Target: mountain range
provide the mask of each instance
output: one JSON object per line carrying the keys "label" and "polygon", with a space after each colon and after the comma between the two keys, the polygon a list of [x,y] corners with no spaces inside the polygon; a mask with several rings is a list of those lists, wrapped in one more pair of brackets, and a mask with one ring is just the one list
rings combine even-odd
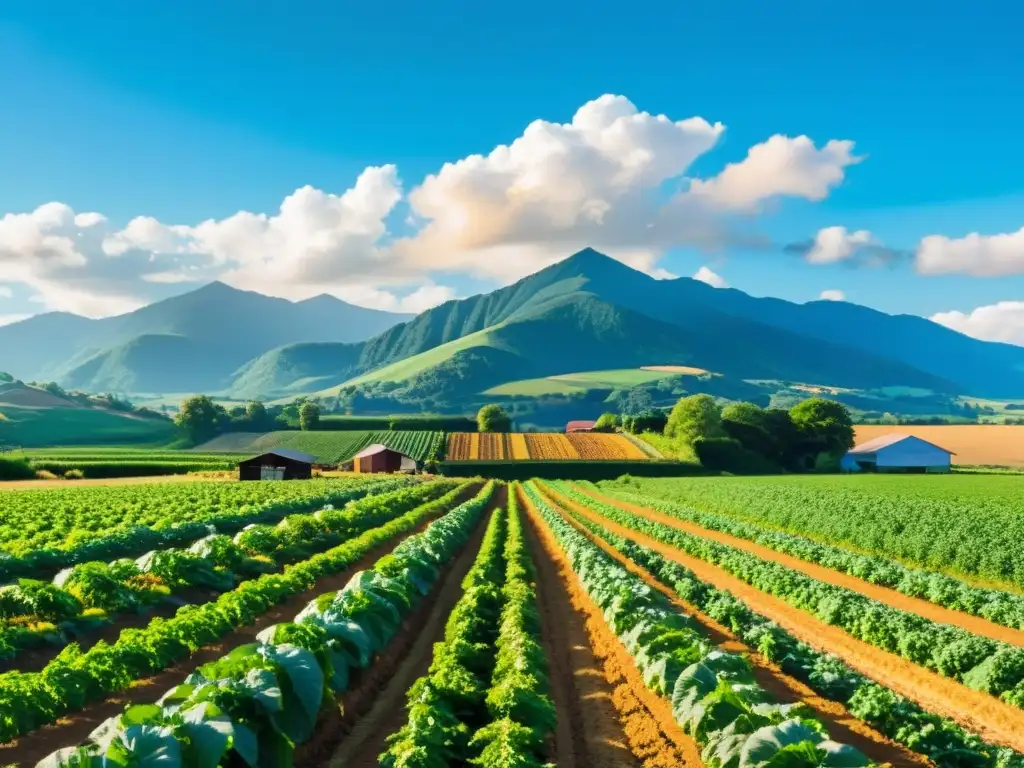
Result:
{"label": "mountain range", "polygon": [[301,393],[332,395],[358,390],[379,396],[412,393],[427,407],[456,402],[509,382],[581,372],[660,366],[693,366],[737,379],[790,381],[860,389],[899,387],[980,398],[1024,397],[1024,347],[976,340],[917,316],[888,314],[846,302],[814,301],[804,304],[751,296],[734,289],[719,289],[688,278],[657,280],[587,248],[554,265],[494,292],[448,302],[413,317],[358,308],[326,295],[297,303],[214,284],[118,317],[98,321],[53,312],[0,328],[0,367],[24,379],[53,379],[66,387],[97,391],[159,393],[218,392],[239,397],[287,397]]}

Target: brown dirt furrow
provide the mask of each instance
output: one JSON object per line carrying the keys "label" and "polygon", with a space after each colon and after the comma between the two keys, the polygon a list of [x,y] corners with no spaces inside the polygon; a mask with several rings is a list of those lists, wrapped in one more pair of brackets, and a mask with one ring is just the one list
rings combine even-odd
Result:
{"label": "brown dirt furrow", "polygon": [[[152,702],[171,688],[182,683],[196,668],[219,658],[234,647],[255,641],[256,635],[268,626],[290,620],[312,600],[322,594],[342,589],[354,574],[371,566],[381,557],[393,550],[400,542],[426,528],[436,516],[421,522],[415,529],[395,537],[369,552],[342,572],[319,580],[311,589],[291,597],[260,616],[254,623],[238,629],[222,638],[219,642],[205,647],[154,676],[137,681],[127,690],[87,706],[78,712],[72,713],[52,724],[41,727],[11,742],[0,744],[0,765],[33,765],[56,749],[80,743],[99,725],[110,717],[118,715],[129,705]],[[461,496],[451,508],[466,500]]]}
{"label": "brown dirt furrow", "polygon": [[957,626],[977,635],[1019,646],[1024,646],[1024,631],[1000,625],[977,616],[942,607],[923,599],[911,597],[889,588],[877,585],[859,578],[773,550],[768,547],[725,533],[712,530],[657,511],[594,492],[587,488],[576,486],[576,490],[609,504],[694,535],[721,543],[747,552],[766,560],[780,564],[818,580],[854,591],[897,609],[915,614],[936,622]]}
{"label": "brown dirt furrow", "polygon": [[969,689],[963,685],[854,638],[841,629],[820,621],[811,615],[751,586],[723,570],[646,535],[617,524],[587,509],[583,514],[617,534],[646,546],[689,568],[702,580],[733,593],[764,616],[817,650],[834,654],[855,670],[914,701],[927,710],[951,718],[991,743],[1024,751],[1024,711],[1006,704],[987,694]]}
{"label": "brown dirt furrow", "polygon": [[[742,641],[730,630],[678,596],[675,592],[655,578],[651,573],[620,553],[566,514],[565,519],[597,546],[649,585],[663,594],[684,613],[691,616],[700,626],[704,634],[721,650],[747,656],[752,665],[755,678],[760,686],[780,703],[803,702],[815,712],[819,720],[826,726],[831,738],[854,747],[878,763],[885,763],[897,768],[932,764],[927,758],[904,748],[850,714],[843,704],[822,697],[802,682],[786,673]],[[545,494],[553,506],[567,509],[580,510],[579,506],[545,486]]]}
{"label": "brown dirt furrow", "polygon": [[[528,523],[526,527],[531,547],[537,553],[538,595],[546,602],[541,609],[551,617],[548,623],[555,632],[550,642],[569,657],[561,667],[572,669],[572,680],[567,684],[553,680],[553,686],[563,694],[556,697],[560,720],[568,719],[574,735],[571,759],[563,759],[567,750],[563,742],[556,745],[557,765],[581,768],[677,768],[702,766],[698,748],[673,719],[669,702],[650,691],[645,685],[629,654],[607,625],[600,610],[585,593],[553,536],[526,498],[521,496]],[[578,729],[582,729],[584,739],[580,742]]]}
{"label": "brown dirt furrow", "polygon": [[371,667],[352,679],[350,689],[340,697],[338,709],[321,719],[314,741],[302,747],[296,756],[296,766],[328,765],[334,768],[370,768],[378,765],[378,756],[386,749],[386,738],[398,730],[407,722],[406,692],[415,681],[429,670],[434,644],[442,640],[448,617],[462,595],[461,583],[477,557],[490,515],[503,506],[507,498],[504,487],[495,490],[490,512],[482,517],[471,539],[455,559],[448,564],[438,583]]}

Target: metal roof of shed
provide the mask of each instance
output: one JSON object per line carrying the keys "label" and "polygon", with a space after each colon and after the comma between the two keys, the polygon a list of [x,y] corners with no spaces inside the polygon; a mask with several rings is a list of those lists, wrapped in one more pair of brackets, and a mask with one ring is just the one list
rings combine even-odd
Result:
{"label": "metal roof of shed", "polygon": [[912,438],[920,441],[951,455],[956,455],[955,453],[914,435],[908,434],[892,433],[894,434],[883,435],[872,439],[849,450],[848,454],[858,455],[875,453],[880,450],[908,439]]}
{"label": "metal roof of shed", "polygon": [[316,457],[311,455],[290,449],[284,448],[271,450],[255,455],[243,460],[243,463],[265,456],[271,455],[299,462],[312,464],[316,462]]}
{"label": "metal roof of shed", "polygon": [[383,444],[373,444],[368,446],[354,456],[353,459],[366,457],[386,452],[390,452],[395,453],[407,458],[411,458],[400,451],[390,448]]}

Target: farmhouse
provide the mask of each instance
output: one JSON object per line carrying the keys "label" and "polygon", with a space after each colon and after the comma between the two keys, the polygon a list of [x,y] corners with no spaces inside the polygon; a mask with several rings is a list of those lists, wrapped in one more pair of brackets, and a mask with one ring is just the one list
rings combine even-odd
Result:
{"label": "farmhouse", "polygon": [[277,449],[245,460],[238,464],[239,474],[239,480],[277,480],[308,479],[312,478],[312,467],[315,460],[314,456],[288,449]]}
{"label": "farmhouse", "polygon": [[950,472],[952,452],[915,436],[906,434],[889,434],[872,439],[853,448],[841,460],[840,466],[843,472],[906,472],[913,473]]}
{"label": "farmhouse", "polygon": [[565,433],[583,432],[588,432],[592,431],[596,424],[596,421],[577,420],[571,421],[566,425]]}
{"label": "farmhouse", "polygon": [[393,450],[382,444],[373,444],[364,449],[353,458],[353,470],[358,473],[374,473],[407,471],[415,471],[416,463],[414,459],[398,451]]}

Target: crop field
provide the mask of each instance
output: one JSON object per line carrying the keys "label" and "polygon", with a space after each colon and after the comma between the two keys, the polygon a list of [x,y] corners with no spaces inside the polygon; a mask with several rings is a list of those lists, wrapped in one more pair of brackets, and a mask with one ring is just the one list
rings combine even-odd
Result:
{"label": "crop field", "polygon": [[427,460],[443,447],[444,433],[435,431],[372,431],[362,430],[334,431],[325,430],[321,431],[281,431],[266,433],[232,433],[218,437],[196,448],[198,453],[225,453],[250,455],[278,448],[288,448],[315,456],[320,463],[337,464],[348,460],[364,448],[375,443],[380,443],[406,454],[419,461]]}
{"label": "crop field", "polygon": [[451,433],[448,437],[447,460],[452,461],[564,460],[616,461],[627,460],[643,461],[651,458],[636,445],[621,435],[592,433],[556,434],[510,433]]}
{"label": "crop field", "polygon": [[978,465],[1024,467],[1024,426],[995,424],[987,425],[964,424],[959,425],[901,426],[895,427],[884,425],[860,425],[855,428],[857,444],[880,436],[896,432],[913,435],[953,452],[952,463],[960,465]]}
{"label": "crop field", "polygon": [[[979,527],[958,530],[966,545],[998,548],[996,520],[1014,492],[1007,477],[795,478],[624,479],[617,482],[429,480],[400,475],[346,479],[244,484],[188,483],[141,487],[9,492],[11,517],[0,531],[7,586],[0,588],[0,764],[9,765],[336,766],[531,768],[570,766],[751,768],[833,766],[1024,767],[1024,592],[986,584],[807,531],[812,520],[826,520],[826,497],[861,521],[874,520],[898,540],[914,518],[872,518],[879,506],[919,506],[950,524],[975,509]],[[518,450],[511,435],[465,435],[465,450],[486,454]],[[787,519],[770,510],[789,505]]]}

